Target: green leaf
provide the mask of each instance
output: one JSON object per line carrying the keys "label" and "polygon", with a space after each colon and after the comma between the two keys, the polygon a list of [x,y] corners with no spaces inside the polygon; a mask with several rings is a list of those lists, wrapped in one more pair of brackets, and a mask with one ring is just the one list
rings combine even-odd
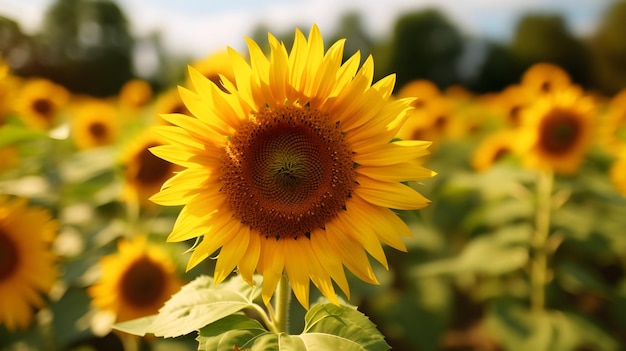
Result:
{"label": "green leaf", "polygon": [[131,334],[140,336],[144,336],[149,331],[150,327],[156,319],[157,315],[152,315],[140,318],[131,320],[125,322],[117,323],[113,326],[114,329]]}
{"label": "green leaf", "polygon": [[26,140],[33,139],[38,139],[47,138],[46,134],[40,131],[33,130],[23,127],[8,124],[0,127],[0,147],[2,147],[16,143]]}
{"label": "green leaf", "polygon": [[308,350],[366,350],[370,351],[389,350],[389,345],[385,342],[384,337],[376,328],[369,318],[354,308],[342,305],[336,305],[329,303],[316,305],[305,315],[305,328],[303,333],[299,336],[304,342]]}
{"label": "green leaf", "polygon": [[259,322],[241,314],[227,316],[200,329],[198,339],[199,345],[198,350],[232,351],[236,345],[240,350],[246,347],[261,335],[269,333]]}
{"label": "green leaf", "polygon": [[120,326],[130,333],[140,335],[151,333],[163,337],[175,337],[187,334],[200,329],[209,324],[240,311],[252,305],[254,300],[260,295],[260,289],[255,288],[260,285],[260,278],[255,276],[255,287],[250,286],[237,275],[228,281],[214,286],[212,277],[202,276],[186,285],[168,301],[164,305],[150,325],[139,322],[135,324],[124,324]]}
{"label": "green leaf", "polygon": [[337,350],[354,351],[387,351],[389,347],[380,333],[369,319],[354,308],[327,303],[315,305],[306,315],[304,332],[299,335],[289,335],[285,333],[276,333],[265,330],[259,322],[241,314],[231,315],[214,322],[201,329],[198,339],[199,343],[199,350],[232,351],[236,345],[240,350],[250,350],[254,351],[273,350],[283,351],[292,350],[317,351]]}

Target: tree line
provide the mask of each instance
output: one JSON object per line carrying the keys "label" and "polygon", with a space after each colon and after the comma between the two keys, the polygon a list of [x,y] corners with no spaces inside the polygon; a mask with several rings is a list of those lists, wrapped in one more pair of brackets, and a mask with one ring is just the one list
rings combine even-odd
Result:
{"label": "tree line", "polygon": [[[598,20],[591,34],[583,38],[573,34],[560,14],[530,13],[523,15],[514,25],[514,36],[506,43],[466,35],[437,8],[423,9],[401,15],[395,21],[390,37],[376,40],[369,35],[366,26],[358,12],[344,14],[335,33],[324,35],[331,40],[347,38],[345,53],[350,55],[359,49],[365,55],[372,54],[375,58],[377,79],[395,71],[398,87],[414,79],[429,79],[442,89],[455,85],[462,85],[477,93],[497,91],[519,80],[521,73],[536,62],[549,62],[559,65],[569,73],[573,81],[591,91],[609,96],[626,87],[626,0],[619,0],[610,5]],[[146,38],[135,38],[130,34],[128,18],[113,0],[57,0],[46,9],[41,28],[33,35],[26,35],[16,22],[0,15],[0,51],[17,75],[45,77],[64,85],[73,92],[101,96],[115,95],[123,83],[138,76],[133,64],[133,57],[138,46],[149,47],[157,58],[158,68],[145,77],[157,90],[176,83],[185,68],[175,68],[172,62],[182,61],[164,50],[156,33]],[[260,23],[250,37],[264,44],[268,30],[273,32],[272,28]],[[292,32],[277,36],[288,44],[294,39]]]}

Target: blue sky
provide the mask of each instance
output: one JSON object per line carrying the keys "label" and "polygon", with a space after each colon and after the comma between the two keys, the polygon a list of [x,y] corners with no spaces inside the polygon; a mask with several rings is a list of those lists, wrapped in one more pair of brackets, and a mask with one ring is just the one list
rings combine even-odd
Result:
{"label": "blue sky", "polygon": [[[502,41],[510,38],[516,19],[525,12],[546,12],[563,14],[573,32],[584,36],[593,29],[596,21],[614,0],[290,0],[271,0],[265,1],[241,0],[117,0],[128,17],[133,31],[137,36],[144,36],[156,30],[160,31],[167,50],[195,57],[201,57],[226,46],[243,49],[244,39],[258,23],[263,23],[273,30],[281,33],[299,26],[306,29],[314,23],[319,25],[323,33],[333,33],[339,18],[348,11],[354,10],[360,13],[367,28],[374,37],[384,37],[390,34],[395,20],[400,14],[426,7],[437,7],[467,35],[482,36]],[[16,19],[26,32],[33,32],[38,26],[45,10],[53,0],[1,0],[0,5],[0,14]]]}

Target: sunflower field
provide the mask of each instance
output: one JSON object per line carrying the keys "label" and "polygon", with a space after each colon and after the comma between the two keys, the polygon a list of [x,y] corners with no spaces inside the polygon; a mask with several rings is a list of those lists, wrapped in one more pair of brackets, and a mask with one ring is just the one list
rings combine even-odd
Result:
{"label": "sunflower field", "polygon": [[[374,71],[378,56],[349,51],[350,38],[333,40],[314,25],[294,31],[286,41],[270,33],[261,40],[247,38],[245,51],[229,48],[183,64],[184,75],[174,83],[159,84],[136,77],[125,77],[114,94],[90,94],[39,74],[21,75],[0,55],[0,350],[152,350],[486,350],[581,350],[626,351],[626,86],[615,85],[609,94],[583,86],[571,71],[549,60],[528,64],[510,84],[485,93],[460,84],[442,85],[427,77],[407,78],[399,73],[380,77]],[[392,65],[400,59],[380,54],[384,65]]]}

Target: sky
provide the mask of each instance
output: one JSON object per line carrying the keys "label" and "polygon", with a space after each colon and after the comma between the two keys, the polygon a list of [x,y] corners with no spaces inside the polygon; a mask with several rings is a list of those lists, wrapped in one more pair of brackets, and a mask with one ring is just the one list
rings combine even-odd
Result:
{"label": "sky", "polygon": [[[526,12],[561,13],[573,32],[583,36],[591,32],[596,22],[614,0],[308,0],[138,0],[116,0],[129,19],[133,34],[142,38],[158,30],[167,51],[180,55],[200,58],[229,46],[241,51],[244,47],[244,37],[251,34],[254,28],[262,24],[281,34],[299,27],[306,31],[316,22],[323,33],[334,33],[341,16],[350,10],[359,13],[366,28],[374,38],[384,38],[390,35],[396,18],[404,13],[429,7],[437,7],[466,35],[505,41],[511,37],[517,18]],[[24,32],[32,34],[37,30],[47,8],[54,0],[0,0],[0,15],[16,20]]]}

